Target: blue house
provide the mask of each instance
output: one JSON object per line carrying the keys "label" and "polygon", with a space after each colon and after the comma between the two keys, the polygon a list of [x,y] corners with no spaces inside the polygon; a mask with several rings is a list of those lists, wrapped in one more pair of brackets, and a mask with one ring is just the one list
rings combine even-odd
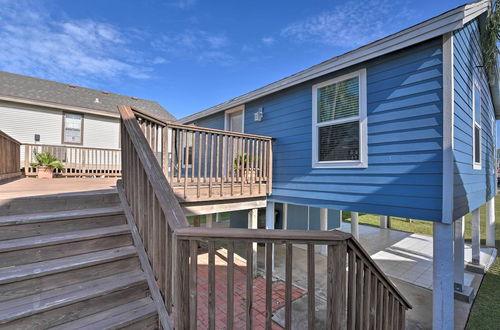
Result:
{"label": "blue house", "polygon": [[180,123],[236,131],[273,137],[273,188],[267,199],[267,229],[276,228],[275,213],[288,214],[278,225],[286,229],[329,229],[339,227],[341,219],[340,211],[349,211],[356,216],[358,212],[433,221],[434,248],[433,323],[436,329],[453,328],[454,290],[467,294],[463,281],[463,217],[472,211],[474,232],[473,261],[479,257],[479,209],[484,203],[488,206],[487,244],[494,245],[494,208],[493,199],[496,194],[496,120],[500,115],[500,92],[497,75],[489,80],[483,66],[480,37],[490,6],[490,1],[484,0],[467,4],[394,34],[213,107],[181,119]]}

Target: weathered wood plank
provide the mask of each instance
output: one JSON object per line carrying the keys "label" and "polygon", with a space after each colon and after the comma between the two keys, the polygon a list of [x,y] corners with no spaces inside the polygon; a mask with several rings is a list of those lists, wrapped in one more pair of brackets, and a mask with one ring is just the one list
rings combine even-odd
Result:
{"label": "weathered wood plank", "polygon": [[312,244],[307,244],[307,283],[308,305],[308,329],[314,330],[315,326],[315,282],[315,250],[314,252],[315,246]]}

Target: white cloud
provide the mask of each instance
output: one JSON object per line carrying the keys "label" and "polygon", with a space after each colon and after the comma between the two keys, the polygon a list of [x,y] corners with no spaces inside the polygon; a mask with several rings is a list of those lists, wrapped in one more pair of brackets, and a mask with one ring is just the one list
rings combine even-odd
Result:
{"label": "white cloud", "polygon": [[269,45],[269,46],[273,44],[274,44],[275,40],[273,37],[269,36],[268,37],[264,37],[261,39],[262,43],[266,44],[264,45]]}
{"label": "white cloud", "polygon": [[411,16],[411,12],[404,8],[404,3],[386,0],[376,0],[372,1],[351,1],[337,6],[330,11],[325,11],[319,14],[291,24],[281,30],[281,35],[292,39],[299,42],[308,42],[325,44],[330,46],[349,47],[357,47],[383,37],[391,33],[396,32],[403,27]]}
{"label": "white cloud", "polygon": [[73,20],[69,18],[59,20],[50,15],[46,9],[35,3],[20,1],[15,2],[1,0],[2,11],[0,11],[0,69],[7,71],[37,76],[50,79],[74,83],[83,84],[93,81],[115,80],[121,78],[145,79],[150,77],[151,68],[144,64],[144,56],[127,48],[127,40],[115,26],[106,23],[89,20]]}
{"label": "white cloud", "polygon": [[205,62],[223,65],[230,65],[234,62],[234,58],[227,51],[229,45],[229,41],[225,35],[212,33],[197,29],[191,29],[177,33],[165,34],[156,38],[152,43],[153,47],[166,54],[180,58],[187,59],[194,59],[200,62]]}

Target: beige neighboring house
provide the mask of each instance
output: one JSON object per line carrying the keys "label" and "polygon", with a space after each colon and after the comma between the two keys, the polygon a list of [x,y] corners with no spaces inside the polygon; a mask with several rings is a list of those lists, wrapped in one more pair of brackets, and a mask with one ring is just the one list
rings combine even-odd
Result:
{"label": "beige neighboring house", "polygon": [[[68,84],[0,71],[0,130],[24,144],[110,149],[120,149],[119,118],[117,104],[129,105],[153,117],[168,121],[176,120],[173,116],[157,102]],[[24,152],[25,148],[21,148],[21,166],[23,166]]]}

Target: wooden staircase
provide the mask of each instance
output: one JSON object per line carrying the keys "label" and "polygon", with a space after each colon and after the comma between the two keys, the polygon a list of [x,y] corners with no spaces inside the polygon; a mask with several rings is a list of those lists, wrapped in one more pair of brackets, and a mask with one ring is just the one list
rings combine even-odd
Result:
{"label": "wooden staircase", "polygon": [[131,231],[115,191],[103,191],[0,200],[0,329],[155,329],[159,327],[157,308],[152,298],[147,278],[138,256],[138,248],[134,246]]}

